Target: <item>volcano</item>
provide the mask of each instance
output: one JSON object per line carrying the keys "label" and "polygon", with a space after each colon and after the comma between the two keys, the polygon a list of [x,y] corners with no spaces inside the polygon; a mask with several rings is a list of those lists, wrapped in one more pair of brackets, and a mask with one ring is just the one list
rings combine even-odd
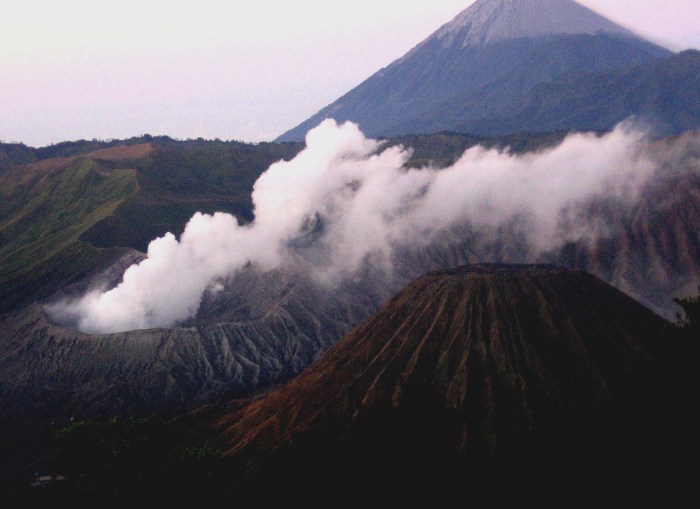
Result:
{"label": "volcano", "polygon": [[[527,458],[530,468],[547,458],[560,468],[562,451],[599,441],[600,422],[591,417],[606,414],[646,382],[656,370],[660,333],[667,322],[619,291],[586,273],[542,265],[524,266],[478,265],[427,274],[403,290],[375,315],[355,329],[292,382],[235,413],[218,418],[215,427],[219,436],[212,442],[234,460],[254,482],[279,483],[282,478],[295,485],[303,479],[323,477],[327,483],[364,483],[374,478],[419,479],[439,471],[442,477],[446,461],[468,462],[480,472],[491,472],[484,462]],[[513,455],[537,444],[527,455]],[[544,452],[557,450],[557,461]],[[610,421],[603,419],[604,436]]]}
{"label": "volcano", "polygon": [[[530,101],[529,94],[535,86],[559,79],[645,65],[673,54],[669,51],[648,41],[572,0],[478,0],[402,57],[381,70],[298,126],[281,135],[277,141],[302,141],[308,131],[327,118],[358,123],[365,134],[375,137],[457,130],[479,134],[501,134],[508,131],[502,120]],[[625,110],[621,118],[644,112]],[[534,129],[540,127],[532,124],[525,128]]]}

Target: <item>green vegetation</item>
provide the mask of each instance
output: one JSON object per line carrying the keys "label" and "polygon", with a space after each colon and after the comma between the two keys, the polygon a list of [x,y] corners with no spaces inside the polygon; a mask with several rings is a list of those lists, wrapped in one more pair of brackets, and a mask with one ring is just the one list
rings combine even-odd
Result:
{"label": "green vegetation", "polygon": [[279,160],[293,158],[303,146],[296,144],[265,144],[253,145],[236,142],[193,140],[178,142],[170,140],[157,143],[152,154],[133,163],[138,171],[140,193],[123,202],[107,220],[93,227],[82,238],[99,247],[125,246],[144,251],[151,240],[169,231],[177,235],[182,232],[186,223],[195,212],[212,213],[219,211],[230,213],[245,221],[252,219],[252,207],[251,194],[254,182],[271,164]]}
{"label": "green vegetation", "polygon": [[135,170],[127,169],[107,170],[88,158],[78,158],[56,168],[14,167],[5,174],[0,187],[3,197],[0,214],[0,309],[12,308],[14,304],[23,302],[37,291],[44,294],[55,289],[61,279],[64,284],[72,282],[102,262],[117,255],[116,250],[100,251],[79,239],[82,234],[95,224],[112,214],[124,199],[136,193],[138,189]]}
{"label": "green vegetation", "polygon": [[[169,138],[144,136],[120,142],[81,141],[65,143],[41,149],[32,149],[19,145],[0,144],[0,161],[8,164],[0,172],[0,313],[20,307],[81,279],[93,271],[104,268],[129,248],[144,251],[151,240],[169,231],[179,235],[187,221],[196,212],[229,212],[246,221],[252,217],[251,190],[256,178],[274,161],[292,158],[302,147],[298,144],[263,144],[255,145],[233,142],[196,140],[178,141]],[[95,150],[135,147],[106,155]],[[144,142],[150,142],[151,149],[143,150]]]}

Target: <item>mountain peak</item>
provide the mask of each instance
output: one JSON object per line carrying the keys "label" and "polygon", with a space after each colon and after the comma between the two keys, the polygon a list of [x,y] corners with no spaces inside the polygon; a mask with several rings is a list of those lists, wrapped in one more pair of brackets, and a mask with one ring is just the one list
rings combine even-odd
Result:
{"label": "mountain peak", "polygon": [[573,0],[478,0],[436,32],[430,39],[439,39],[444,46],[451,46],[456,43],[460,43],[464,46],[481,46],[500,41],[563,34],[593,34],[608,33],[633,36],[631,32]]}
{"label": "mountain peak", "polygon": [[[478,0],[399,59],[380,70],[364,82],[296,127],[280,136],[277,141],[302,141],[308,131],[327,118],[358,123],[367,136],[374,137],[453,130],[478,134],[508,133],[501,119],[511,116],[513,110],[528,102],[533,87],[567,76],[640,66],[670,56],[671,52],[646,40],[572,0]],[[581,111],[581,124],[567,123],[565,128],[612,128],[618,119],[612,124],[608,117],[593,126]],[[640,113],[627,107],[625,113],[632,116]],[[526,129],[539,128],[531,121]]]}
{"label": "mountain peak", "polygon": [[423,439],[433,451],[493,450],[520,442],[534,429],[545,429],[548,418],[571,411],[590,413],[601,403],[619,398],[634,380],[653,365],[658,332],[666,322],[640,304],[591,275],[547,265],[479,265],[429,273],[403,289],[376,314],[348,334],[292,382],[234,414],[221,417],[215,425],[221,431],[215,445],[245,461],[270,458],[296,447],[306,459],[311,436],[368,440],[367,430],[388,430],[369,441],[381,447],[415,425],[396,450],[412,450]]}

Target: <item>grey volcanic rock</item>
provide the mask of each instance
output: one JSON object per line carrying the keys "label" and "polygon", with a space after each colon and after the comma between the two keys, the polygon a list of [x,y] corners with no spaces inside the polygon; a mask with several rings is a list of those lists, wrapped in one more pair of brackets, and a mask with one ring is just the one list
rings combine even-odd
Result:
{"label": "grey volcanic rock", "polygon": [[[200,319],[191,326],[137,331],[105,335],[89,335],[50,323],[39,304],[0,319],[0,436],[0,470],[26,464],[32,465],[51,449],[51,432],[61,428],[71,419],[137,415],[173,415],[218,399],[250,395],[256,391],[287,381],[312,363],[320,353],[389,297],[385,289],[380,290],[371,285],[348,287],[344,293],[316,286],[293,274],[259,274],[249,271],[234,277],[227,285],[227,295],[234,295],[246,302],[217,316],[222,304],[204,303]],[[113,269],[118,272],[126,267],[118,265]]]}
{"label": "grey volcanic rock", "polygon": [[129,248],[125,248],[125,253],[104,269],[99,269],[87,275],[85,279],[60,290],[46,300],[52,302],[78,297],[93,289],[104,288],[111,288],[117,285],[121,280],[123,275],[127,268],[134,264],[138,264],[146,258],[145,254],[134,249]]}
{"label": "grey volcanic rock", "polygon": [[[376,73],[364,82],[298,126],[280,136],[277,141],[303,141],[306,133],[327,118],[358,123],[369,137],[391,136],[414,133],[430,133],[467,126],[479,134],[477,121],[504,117],[521,104],[535,85],[579,73],[592,73],[644,64],[672,55],[670,51],[642,39],[572,0],[479,0],[404,56]],[[494,132],[494,127],[489,125],[486,132]]]}
{"label": "grey volcanic rock", "polygon": [[[285,381],[298,373],[312,362],[318,354],[381,302],[377,297],[368,296],[369,304],[359,295],[355,300],[350,292],[338,295],[298,279],[291,284],[292,290],[285,297],[285,284],[276,290],[265,284],[266,278],[283,277],[278,274],[242,274],[231,283],[228,291],[238,296],[246,285],[251,291],[241,297],[252,306],[266,306],[254,293],[269,293],[270,308],[240,321],[208,323],[214,320],[203,311],[201,322],[191,327],[144,330],[104,335],[89,335],[51,324],[37,304],[1,322],[2,354],[0,358],[0,382],[17,395],[16,406],[26,407],[26,390],[46,395],[56,392],[54,398],[68,403],[63,411],[79,415],[142,412],[171,413],[224,395],[247,394],[257,389]],[[4,412],[13,406],[11,401],[6,401]]]}

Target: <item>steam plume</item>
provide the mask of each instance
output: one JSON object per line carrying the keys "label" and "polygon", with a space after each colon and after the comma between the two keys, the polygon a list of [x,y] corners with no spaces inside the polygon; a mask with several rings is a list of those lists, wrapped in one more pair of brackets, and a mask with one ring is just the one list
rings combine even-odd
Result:
{"label": "steam plume", "polygon": [[596,197],[605,196],[631,201],[655,169],[642,150],[643,135],[622,125],[607,135],[571,134],[556,148],[520,156],[504,151],[471,148],[450,168],[405,169],[411,153],[400,147],[383,148],[381,143],[366,138],[355,124],[327,120],[307,135],[307,148],[291,161],[274,163],[257,181],[253,190],[254,221],[242,226],[235,217],[222,213],[193,215],[179,241],[171,233],[150,243],[146,260],[129,268],[117,288],[90,293],[77,301],[55,305],[52,312],[76,316],[79,330],[90,332],[113,332],[144,328],[169,326],[195,316],[205,290],[247,264],[265,272],[288,264],[291,251],[307,253],[313,276],[330,284],[357,271],[369,254],[387,265],[395,247],[428,242],[443,230],[461,223],[495,227],[515,217],[528,217],[531,243],[536,250],[544,250],[587,233],[589,225],[569,222],[577,227],[561,231],[562,219]]}

